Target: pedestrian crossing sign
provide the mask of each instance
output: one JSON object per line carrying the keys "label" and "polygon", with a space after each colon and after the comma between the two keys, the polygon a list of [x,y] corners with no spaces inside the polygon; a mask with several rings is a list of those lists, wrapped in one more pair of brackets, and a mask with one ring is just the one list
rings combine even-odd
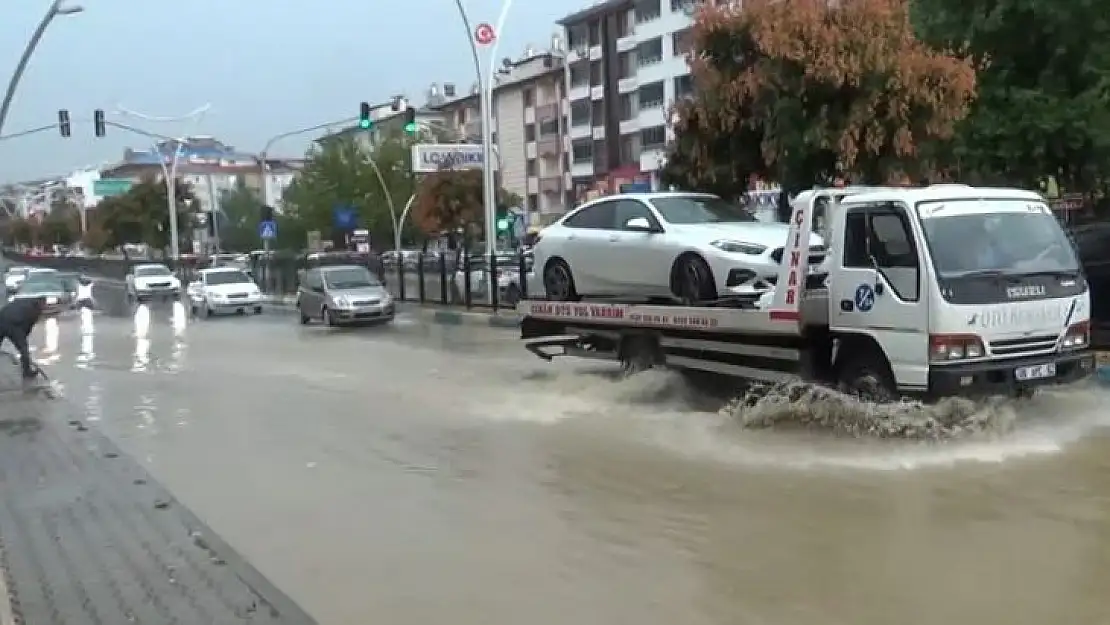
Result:
{"label": "pedestrian crossing sign", "polygon": [[261,221],[259,224],[259,236],[263,239],[275,239],[277,234],[277,226],[275,221],[269,220],[271,221]]}

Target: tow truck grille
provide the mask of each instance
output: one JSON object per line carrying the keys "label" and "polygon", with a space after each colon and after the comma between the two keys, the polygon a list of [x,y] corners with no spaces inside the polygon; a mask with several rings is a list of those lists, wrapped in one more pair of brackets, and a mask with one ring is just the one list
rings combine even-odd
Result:
{"label": "tow truck grille", "polygon": [[238,298],[245,298],[249,295],[246,293],[233,293],[228,295],[228,297],[233,299]]}
{"label": "tow truck grille", "polygon": [[169,282],[152,282],[147,285],[152,288],[166,288],[170,287],[171,283]]}
{"label": "tow truck grille", "polygon": [[[809,254],[808,263],[811,265],[817,265],[824,261],[826,250],[824,246],[811,246],[809,249]],[[784,252],[784,248],[775,248],[771,255],[772,260],[777,264],[782,262]]]}
{"label": "tow truck grille", "polygon": [[991,353],[995,355],[1015,355],[1052,350],[1056,345],[1058,337],[1054,335],[1043,335],[1039,336],[990,341],[989,346]]}

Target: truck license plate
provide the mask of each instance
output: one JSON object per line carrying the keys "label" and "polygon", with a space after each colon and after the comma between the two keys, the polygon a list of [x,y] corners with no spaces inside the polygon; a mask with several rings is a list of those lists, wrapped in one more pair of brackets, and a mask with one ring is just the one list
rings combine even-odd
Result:
{"label": "truck license plate", "polygon": [[1047,363],[1017,368],[1015,371],[1015,376],[1018,381],[1025,381],[1041,379],[1053,377],[1056,375],[1056,368],[1055,363]]}

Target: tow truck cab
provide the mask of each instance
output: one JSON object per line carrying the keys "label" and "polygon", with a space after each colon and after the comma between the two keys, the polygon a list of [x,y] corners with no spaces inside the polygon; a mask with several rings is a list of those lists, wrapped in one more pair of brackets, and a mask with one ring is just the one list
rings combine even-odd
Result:
{"label": "tow truck cab", "polygon": [[[629,369],[660,365],[753,380],[811,379],[878,400],[893,400],[899,396],[1022,395],[1041,385],[1074,382],[1095,372],[1090,345],[1090,293],[1070,242],[1041,196],[1025,190],[974,188],[963,185],[936,185],[922,188],[877,188],[848,192],[832,189],[805,193],[795,200],[783,264],[774,290],[764,295],[758,308],[658,306],[608,303],[521,302],[522,335],[531,351],[549,360],[551,347],[561,347],[564,354],[617,359]],[[822,271],[828,275],[822,288],[806,290],[807,256],[801,245],[815,226],[827,231],[830,251]]]}

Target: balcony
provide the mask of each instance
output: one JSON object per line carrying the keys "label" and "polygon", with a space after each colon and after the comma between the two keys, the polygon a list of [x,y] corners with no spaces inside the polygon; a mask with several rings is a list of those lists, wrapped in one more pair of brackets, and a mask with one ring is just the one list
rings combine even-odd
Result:
{"label": "balcony", "polygon": [[551,135],[549,136],[541,136],[536,143],[538,155],[542,157],[558,157],[561,152],[559,139],[557,135]]}
{"label": "balcony", "polygon": [[539,193],[539,183],[538,179],[534,176],[528,176],[526,186],[528,195],[534,195]]}
{"label": "balcony", "polygon": [[594,126],[592,129],[592,138],[596,141],[605,139],[605,126]]}
{"label": "balcony", "polygon": [[562,190],[562,176],[547,176],[539,178],[539,191],[542,193],[560,193]]}
{"label": "balcony", "polygon": [[622,135],[635,133],[640,130],[640,124],[635,116],[630,119],[621,121],[619,125],[619,130]]}
{"label": "balcony", "polygon": [[537,144],[535,141],[530,141],[525,144],[525,155],[527,159],[533,159],[537,158],[538,153]]}
{"label": "balcony", "polygon": [[633,75],[628,77],[620,79],[618,82],[618,92],[622,94],[633,92],[637,90],[639,85],[636,75]]}
{"label": "balcony", "polygon": [[524,108],[524,124],[530,124],[535,123],[536,119],[536,112],[534,106],[529,106]]}
{"label": "balcony", "polygon": [[590,98],[590,87],[588,83],[585,82],[577,85],[571,85],[568,97],[569,101],[572,101]]}
{"label": "balcony", "polygon": [[568,132],[570,139],[578,139],[589,138],[592,134],[590,124],[583,124],[581,125],[572,125]]}
{"label": "balcony", "polygon": [[567,55],[567,64],[575,63],[575,62],[586,59],[589,53],[589,48],[586,46],[580,46],[569,51]]}
{"label": "balcony", "polygon": [[600,100],[604,98],[604,88],[601,84],[596,86],[592,86],[590,92],[590,96],[592,100]]}
{"label": "balcony", "polygon": [[633,31],[616,40],[616,50],[621,53],[630,51],[635,49],[638,44],[638,40],[634,31]]}
{"label": "balcony", "polygon": [[666,155],[665,148],[661,146],[653,146],[642,151],[640,155],[640,169],[645,172],[656,171],[662,169],[666,162]]}
{"label": "balcony", "polygon": [[661,105],[648,108],[642,108],[638,113],[636,118],[637,122],[641,128],[650,128],[658,126],[663,126],[667,124],[666,113],[666,108]]}
{"label": "balcony", "polygon": [[553,102],[548,104],[540,105],[535,107],[534,112],[535,118],[539,120],[545,120],[557,118],[559,114],[559,110],[558,103]]}
{"label": "balcony", "polygon": [[573,178],[588,177],[594,175],[594,166],[592,160],[573,162],[571,165],[571,169],[570,173]]}
{"label": "balcony", "polygon": [[588,52],[590,60],[600,60],[603,55],[603,50],[601,45],[596,45],[589,48],[589,52]]}

